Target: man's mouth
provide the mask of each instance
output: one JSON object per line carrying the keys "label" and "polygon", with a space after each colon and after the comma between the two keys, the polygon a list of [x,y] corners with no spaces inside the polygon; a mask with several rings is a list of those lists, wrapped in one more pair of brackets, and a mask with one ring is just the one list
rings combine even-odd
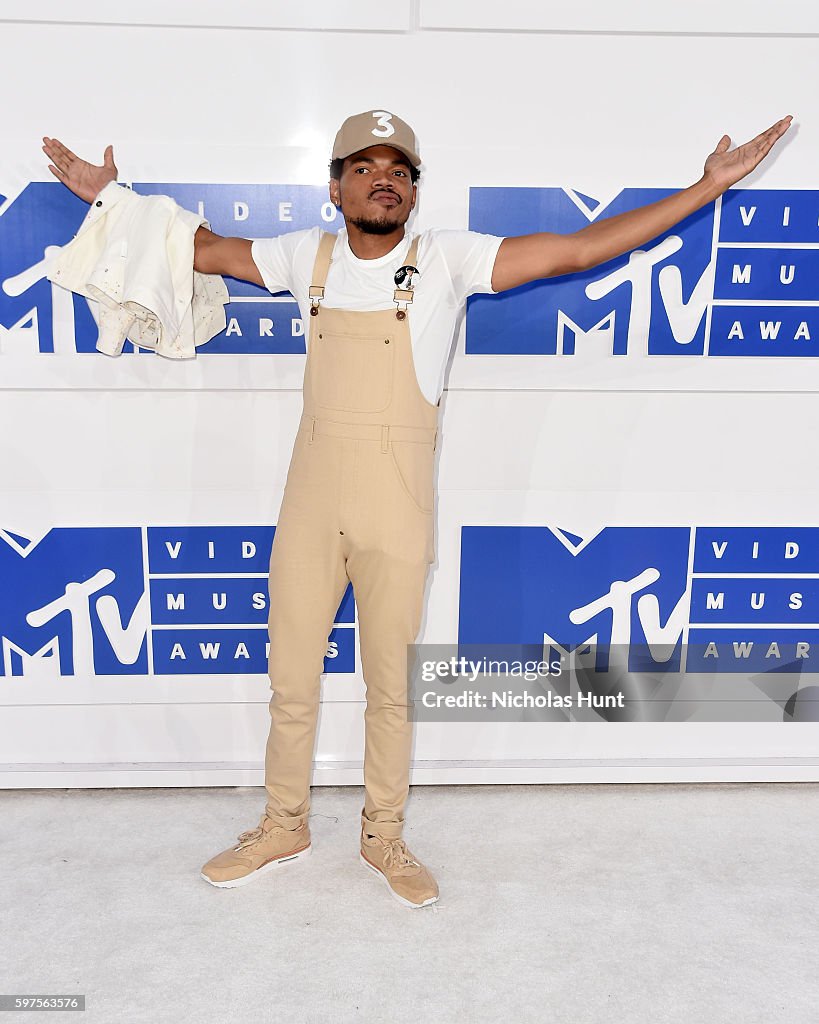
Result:
{"label": "man's mouth", "polygon": [[379,190],[371,194],[370,200],[385,206],[396,206],[401,202],[400,198],[396,193],[386,190]]}

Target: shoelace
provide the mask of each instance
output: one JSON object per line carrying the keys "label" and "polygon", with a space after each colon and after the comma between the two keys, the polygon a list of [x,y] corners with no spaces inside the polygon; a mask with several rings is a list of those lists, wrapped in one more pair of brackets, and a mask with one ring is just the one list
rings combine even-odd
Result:
{"label": "shoelace", "polygon": [[240,844],[233,849],[239,850],[257,841],[263,837],[264,833],[262,827],[257,827],[254,829],[245,831],[238,836],[238,842]]}
{"label": "shoelace", "polygon": [[271,832],[281,828],[281,826],[273,825],[267,834],[261,825],[253,829],[245,831],[238,836],[238,846],[234,847],[235,852],[258,841]]}
{"label": "shoelace", "polygon": [[383,839],[384,851],[384,863],[386,867],[398,869],[414,867],[420,869],[421,865],[411,857],[405,843],[402,839],[397,838],[393,839]]}

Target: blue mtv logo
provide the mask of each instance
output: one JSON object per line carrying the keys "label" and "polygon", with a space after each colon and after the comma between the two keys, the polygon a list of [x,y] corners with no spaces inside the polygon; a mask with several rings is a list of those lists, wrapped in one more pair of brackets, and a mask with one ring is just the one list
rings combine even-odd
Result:
{"label": "blue mtv logo", "polygon": [[682,635],[688,622],[687,572],[692,529],[684,527],[609,527],[587,540],[561,529],[536,526],[464,526],[461,535],[461,574],[458,642],[473,650],[482,645],[507,644],[572,652],[591,645],[604,652],[613,646],[644,651],[663,651],[658,660],[667,670],[679,670]]}
{"label": "blue mtv logo", "polygon": [[[0,529],[0,677],[199,674],[266,674],[269,643],[267,624],[269,603],[268,569],[275,528],[268,526],[187,526],[179,527],[55,527],[37,541]],[[355,608],[352,587],[348,586],[336,614],[324,664],[324,672],[346,673],[355,671]]]}
{"label": "blue mtv logo", "polygon": [[37,543],[0,529],[0,644],[3,648],[0,675],[7,677],[40,674],[51,676],[87,676],[111,674],[145,674],[148,670],[146,636],[149,622],[148,601],[144,585],[141,530],[133,527],[107,527],[99,528],[54,528]]}
{"label": "blue mtv logo", "polygon": [[[58,182],[30,183],[13,201],[6,204],[0,196],[0,352],[12,350],[27,353],[95,353],[98,330],[88,301],[49,282],[45,277],[48,257],[74,237],[89,207]],[[326,189],[316,186],[287,186],[159,183],[134,185],[135,191],[145,195],[158,194],[169,195],[185,208],[203,213],[218,234],[265,237],[318,225],[334,231],[337,212],[327,201]],[[263,288],[226,277],[231,302],[226,306],[227,328],[199,350],[203,353],[303,353],[305,348],[298,304],[286,293],[273,297]],[[126,343],[123,351],[150,356],[155,354]]]}
{"label": "blue mtv logo", "polygon": [[[578,356],[586,354],[707,356],[786,356],[819,354],[819,234],[817,193],[774,190],[733,190],[642,247],[589,271],[533,283],[497,296],[473,296],[468,300],[466,354],[536,354]],[[470,228],[503,236],[541,232],[568,233],[667,196],[670,190],[630,189],[596,200],[568,188],[474,188],[470,190]]]}
{"label": "blue mtv logo", "polygon": [[14,201],[3,207],[0,216],[0,354],[11,349],[28,353],[93,351],[97,336],[96,326],[86,300],[51,284],[45,276],[48,258],[73,238],[89,207],[59,183],[49,183],[30,183]]}
{"label": "blue mtv logo", "polygon": [[[533,283],[497,296],[474,296],[468,301],[466,353],[580,355],[587,346],[619,356],[637,352],[703,354],[706,308],[713,295],[712,243],[715,208],[708,206],[651,243],[642,254],[630,253],[583,273]],[[580,230],[594,220],[607,218],[669,195],[672,190],[628,189],[599,201],[565,188],[474,188],[470,190],[470,229],[508,236],[544,231],[563,234]]]}

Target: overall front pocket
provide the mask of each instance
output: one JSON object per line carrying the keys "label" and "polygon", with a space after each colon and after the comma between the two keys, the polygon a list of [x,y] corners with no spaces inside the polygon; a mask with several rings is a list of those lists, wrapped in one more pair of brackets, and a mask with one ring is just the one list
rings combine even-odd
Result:
{"label": "overall front pocket", "polygon": [[428,442],[391,441],[390,448],[392,462],[400,485],[417,509],[426,514],[432,514],[434,502],[434,452],[432,444]]}
{"label": "overall front pocket", "polygon": [[315,337],[310,360],[311,372],[311,384],[315,401],[326,408],[348,412],[377,412],[386,408],[392,400],[395,339],[382,336],[370,337],[323,331]]}

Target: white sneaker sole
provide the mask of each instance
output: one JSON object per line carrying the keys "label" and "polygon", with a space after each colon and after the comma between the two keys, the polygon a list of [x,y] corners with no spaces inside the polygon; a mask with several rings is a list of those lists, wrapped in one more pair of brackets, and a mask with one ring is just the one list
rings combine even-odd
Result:
{"label": "white sneaker sole", "polygon": [[277,868],[310,855],[313,846],[309,845],[303,849],[271,861],[246,875],[238,878],[221,881],[215,881],[200,871],[200,876],[203,880],[216,887],[223,888],[236,888],[248,884],[263,875]]}
{"label": "white sneaker sole", "polygon": [[404,898],[393,889],[384,873],[374,866],[360,852],[360,860],[367,870],[373,873],[381,880],[395,900],[409,908],[418,909],[436,902],[439,897],[435,896],[431,897],[420,904],[414,903]]}

